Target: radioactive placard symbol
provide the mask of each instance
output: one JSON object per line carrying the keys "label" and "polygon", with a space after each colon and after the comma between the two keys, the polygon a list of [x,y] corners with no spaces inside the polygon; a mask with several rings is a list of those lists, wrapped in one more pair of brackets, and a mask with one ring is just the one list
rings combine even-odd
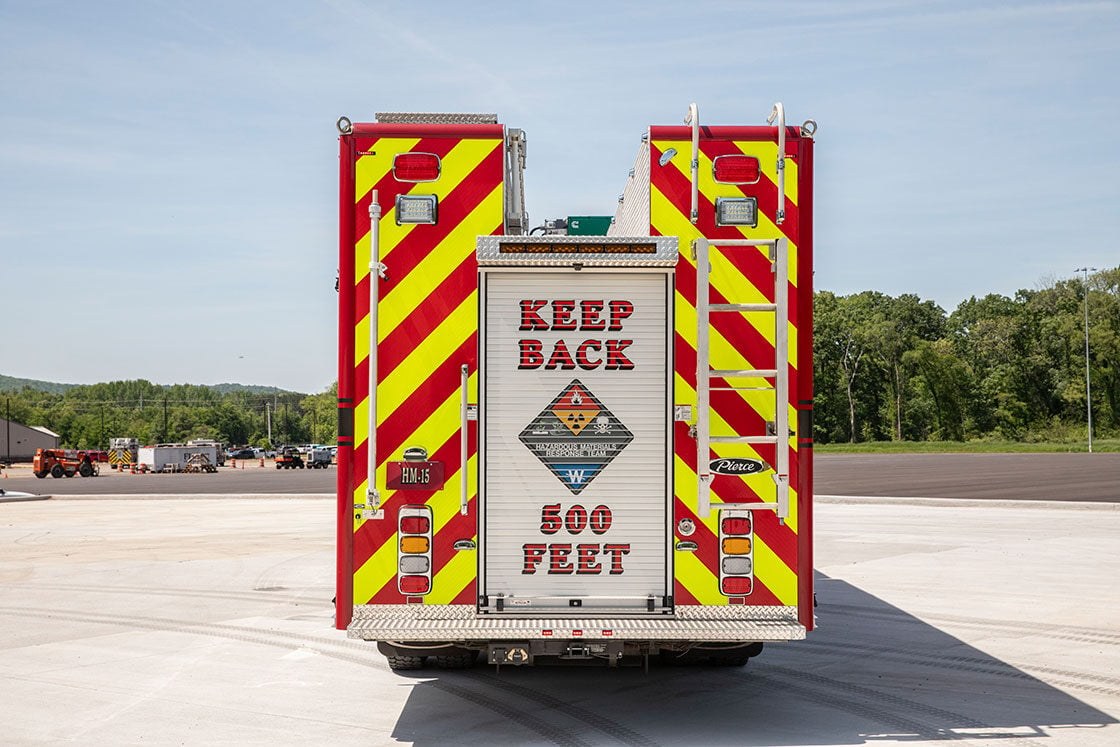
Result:
{"label": "radioactive placard symbol", "polygon": [[591,425],[600,410],[596,409],[590,410],[585,409],[575,410],[558,409],[551,410],[574,435],[579,435],[587,426]]}

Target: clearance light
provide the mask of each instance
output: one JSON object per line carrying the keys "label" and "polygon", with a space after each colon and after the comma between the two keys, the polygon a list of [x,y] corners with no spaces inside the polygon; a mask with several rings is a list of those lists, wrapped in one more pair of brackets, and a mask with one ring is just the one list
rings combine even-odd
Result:
{"label": "clearance light", "polygon": [[398,590],[405,595],[420,595],[429,593],[432,586],[433,565],[432,552],[432,511],[427,505],[407,505],[401,507],[398,514],[399,551],[398,556]]}
{"label": "clearance light", "polygon": [[410,224],[433,224],[437,223],[438,203],[436,195],[401,195],[396,196],[396,221],[397,225]]}
{"label": "clearance light", "polygon": [[400,546],[402,553],[428,553],[430,546],[429,539],[425,536],[407,536],[401,538]]}
{"label": "clearance light", "polygon": [[753,184],[758,182],[760,178],[760,169],[759,160],[755,157],[743,155],[723,155],[715,158],[713,162],[713,177],[716,182],[727,184]]}
{"label": "clearance light", "polygon": [[724,554],[731,555],[748,555],[751,551],[751,542],[749,538],[742,538],[734,537],[732,538],[725,538],[722,543],[722,550]]}
{"label": "clearance light", "polygon": [[441,162],[439,156],[429,153],[401,153],[394,156],[393,167],[393,173],[395,180],[403,182],[428,182],[437,180],[441,173]]}
{"label": "clearance light", "polygon": [[721,554],[719,569],[719,587],[722,594],[731,598],[730,602],[745,602],[740,598],[752,593],[754,573],[753,554],[753,527],[752,514],[749,510],[735,509],[726,509],[721,512],[719,524],[719,538]]}
{"label": "clearance light", "polygon": [[745,595],[751,593],[753,586],[753,580],[750,576],[742,577],[729,577],[724,578],[721,583],[721,590],[724,595]]}
{"label": "clearance light", "polygon": [[716,222],[718,226],[727,226],[731,225],[757,227],[758,220],[757,209],[757,199],[752,197],[716,198]]}

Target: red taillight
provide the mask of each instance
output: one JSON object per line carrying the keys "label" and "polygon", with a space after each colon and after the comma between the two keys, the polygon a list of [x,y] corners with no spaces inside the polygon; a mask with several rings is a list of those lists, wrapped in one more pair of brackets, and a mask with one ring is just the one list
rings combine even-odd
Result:
{"label": "red taillight", "polygon": [[759,160],[755,157],[743,155],[723,155],[715,158],[713,162],[713,177],[716,182],[728,184],[752,184],[758,182],[760,177],[760,169]]}
{"label": "red taillight", "polygon": [[427,182],[436,180],[440,177],[441,163],[438,155],[426,153],[401,153],[394,156],[393,171],[395,180],[403,182]]}
{"label": "red taillight", "polygon": [[429,517],[424,516],[405,516],[400,518],[400,532],[408,534],[424,534],[428,533],[430,525]]}
{"label": "red taillight", "polygon": [[430,579],[426,576],[402,576],[399,580],[400,591],[404,593],[421,594],[428,593],[430,586]]}
{"label": "red taillight", "polygon": [[724,534],[731,535],[746,535],[751,533],[751,523],[749,518],[724,518],[722,521],[722,530]]}
{"label": "red taillight", "polygon": [[723,594],[728,595],[743,595],[751,593],[753,584],[751,577],[725,577],[721,583],[721,589]]}

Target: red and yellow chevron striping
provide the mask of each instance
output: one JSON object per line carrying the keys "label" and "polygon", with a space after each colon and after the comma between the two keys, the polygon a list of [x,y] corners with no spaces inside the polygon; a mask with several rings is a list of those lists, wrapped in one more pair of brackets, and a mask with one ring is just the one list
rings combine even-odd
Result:
{"label": "red and yellow chevron striping", "polygon": [[[369,432],[370,235],[368,213],[375,191],[380,207],[378,259],[387,267],[379,285],[377,344],[377,484],[387,516],[399,505],[427,504],[433,515],[432,589],[424,603],[443,604],[474,598],[475,556],[450,550],[456,539],[475,539],[474,485],[470,487],[468,515],[460,514],[459,402],[460,366],[469,366],[471,388],[475,387],[477,327],[475,236],[500,233],[503,219],[503,133],[498,125],[471,136],[425,137],[375,137],[357,140],[354,191],[355,308],[353,325],[354,453],[350,482],[355,504],[366,503]],[[353,541],[353,603],[406,602],[397,588],[397,539],[395,522],[355,518]],[[446,488],[436,491],[388,491],[385,487],[387,461],[398,459],[409,446],[423,446],[434,460],[447,464]],[[435,182],[403,183],[393,178],[393,157],[409,152],[439,155],[442,171]],[[437,196],[439,221],[434,225],[398,225],[393,204],[399,194]],[[477,447],[470,445],[468,471]]]}
{"label": "red and yellow chevron striping", "polygon": [[[680,257],[676,275],[676,403],[696,403],[696,268],[689,249],[693,239],[772,239],[782,237],[789,239],[789,275],[777,282],[787,282],[790,301],[788,328],[790,359],[776,364],[788,366],[790,384],[789,422],[797,425],[798,402],[812,398],[799,374],[799,319],[808,317],[805,295],[799,295],[799,188],[796,145],[787,142],[785,185],[785,221],[777,225],[777,147],[773,129],[727,128],[706,128],[701,137],[698,174],[700,212],[696,224],[690,222],[692,182],[688,160],[670,152],[689,153],[691,132],[686,128],[652,128],[650,135],[650,233],[680,236]],[[697,529],[688,539],[698,545],[695,553],[675,552],[675,591],[677,604],[728,605],[729,598],[720,593],[717,511],[708,520],[698,517],[695,443],[683,423],[676,424],[675,494],[677,518],[691,518]],[[747,604],[796,606],[812,588],[799,579],[802,518],[798,503],[798,433],[783,448],[789,448],[791,469],[791,515],[783,525],[771,511],[753,510],[755,583]],[[754,313],[726,313],[712,316],[709,358],[713,369],[767,369],[775,366],[775,333],[772,316]],[[709,297],[712,303],[773,303],[775,281],[765,247],[712,254]],[[775,417],[773,391],[713,390],[711,397],[711,430],[713,434],[762,434]],[[775,486],[769,473],[741,476],[716,476],[712,484],[713,503],[775,501]],[[718,184],[713,179],[712,162],[717,156],[743,154],[758,158],[762,173],[756,185]],[[758,227],[717,226],[715,220],[716,197],[755,197],[758,208]],[[747,457],[775,464],[775,448],[772,444],[714,443],[710,457]],[[731,383],[716,379],[713,387]]]}

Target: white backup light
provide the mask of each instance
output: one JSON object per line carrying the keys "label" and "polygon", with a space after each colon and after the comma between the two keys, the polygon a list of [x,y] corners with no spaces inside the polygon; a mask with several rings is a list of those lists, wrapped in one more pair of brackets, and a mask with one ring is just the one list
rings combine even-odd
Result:
{"label": "white backup light", "polygon": [[399,195],[396,200],[396,221],[398,225],[407,224],[433,224],[437,223],[438,203],[436,195]]}
{"label": "white backup light", "polygon": [[757,199],[752,197],[739,197],[731,198],[716,198],[716,221],[718,226],[727,226],[731,225],[756,227],[758,222],[757,205]]}

